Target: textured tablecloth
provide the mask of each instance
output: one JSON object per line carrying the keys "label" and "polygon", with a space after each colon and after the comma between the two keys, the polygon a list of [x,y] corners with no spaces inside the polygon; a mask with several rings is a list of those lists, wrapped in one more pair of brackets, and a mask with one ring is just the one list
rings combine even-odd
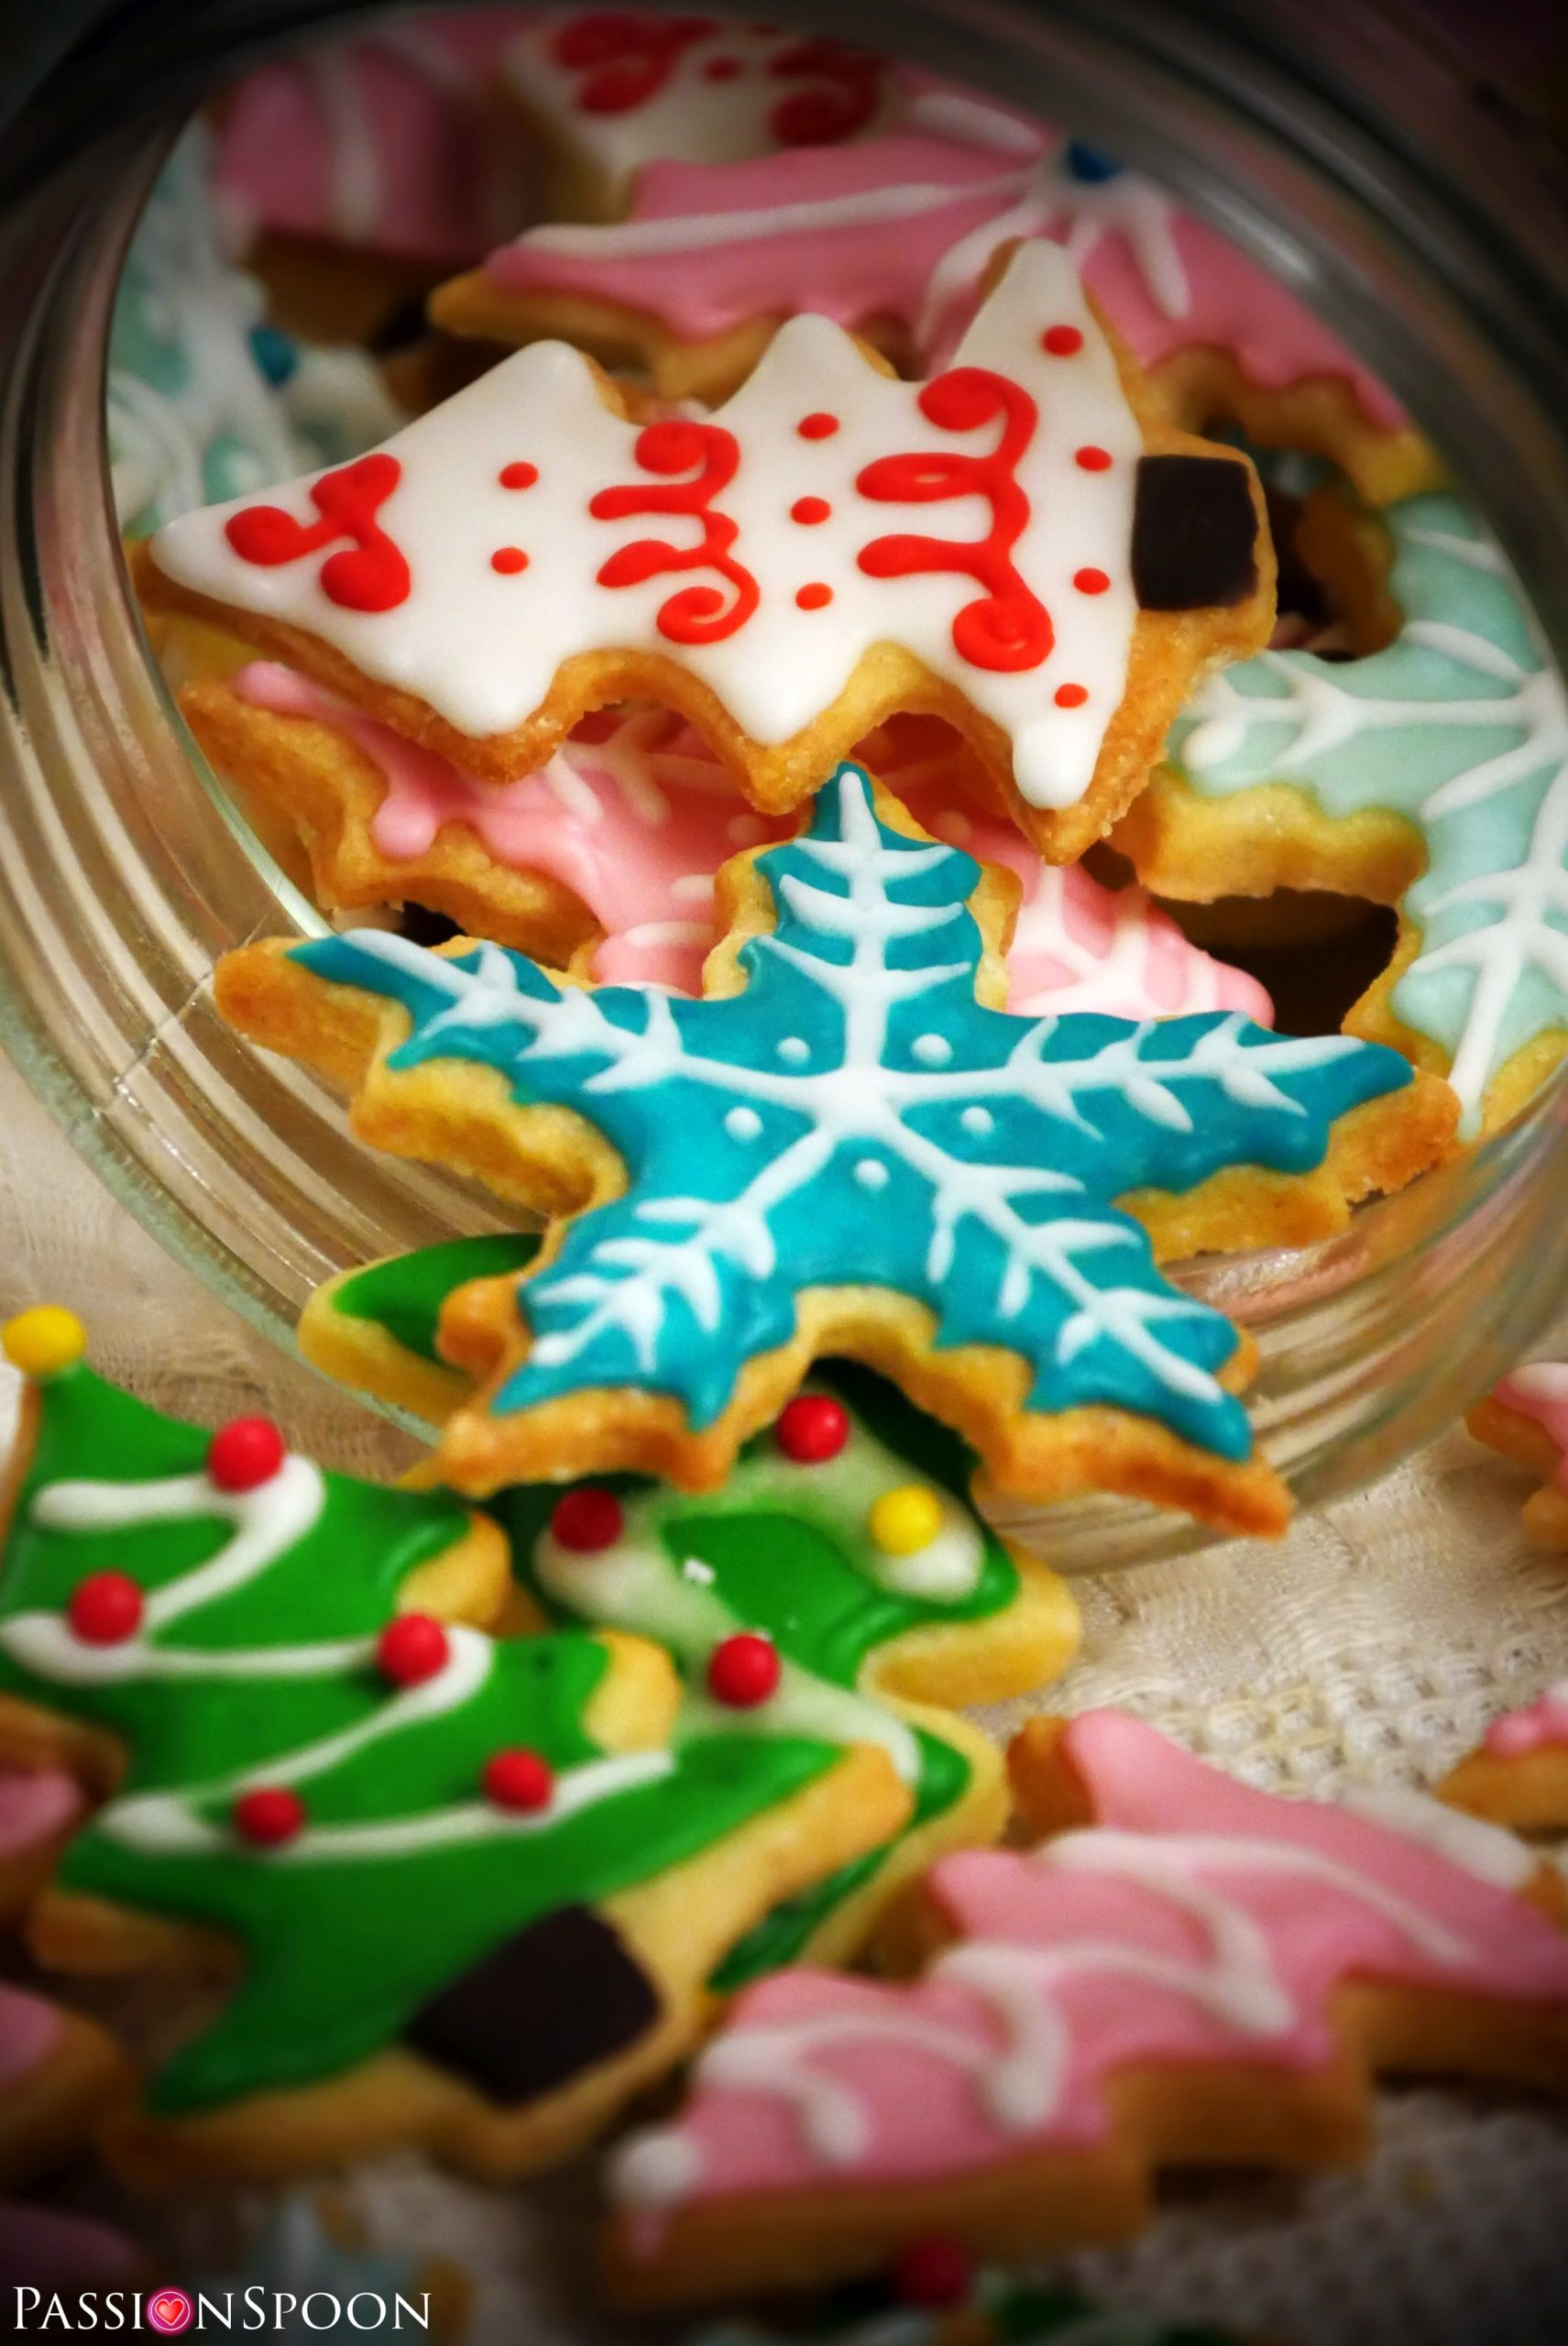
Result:
{"label": "textured tablecloth", "polygon": [[[1457,1430],[1368,1493],[1301,1524],[1278,1546],[1253,1542],[1080,1585],[1087,1625],[1083,1656],[1051,1704],[1124,1703],[1254,1782],[1324,1792],[1354,1777],[1428,1781],[1475,1740],[1489,1716],[1568,1671],[1568,1559],[1530,1553],[1519,1531],[1519,1476]],[[1482,2097],[1400,2090],[1383,2097],[1379,2153],[1369,2173],[1311,2183],[1211,2183],[1171,2191],[1162,2221],[1132,2251],[1081,2260],[1080,2273],[1107,2296],[1176,2314],[1225,2318],[1303,2346],[1547,2346],[1568,2340],[1568,2117]],[[262,1408],[331,1466],[393,1473],[413,1454],[408,1439],[268,1346],[169,1260],[80,1163],[10,1071],[0,1064],[0,1177],[6,1206],[0,1308],[60,1299],[89,1323],[94,1365],[163,1406],[208,1420]],[[375,2236],[459,2257],[477,2285],[470,2337],[480,2346],[587,2341],[617,2334],[587,2312],[592,2168],[520,2191],[483,2192],[440,2178],[409,2158],[359,2174],[353,2192]],[[230,2242],[250,2209],[203,2195],[133,2215],[174,2280]],[[63,2187],[81,2204],[126,2212],[104,2181],[84,2171]],[[988,1714],[1002,1730],[1039,1702]]]}

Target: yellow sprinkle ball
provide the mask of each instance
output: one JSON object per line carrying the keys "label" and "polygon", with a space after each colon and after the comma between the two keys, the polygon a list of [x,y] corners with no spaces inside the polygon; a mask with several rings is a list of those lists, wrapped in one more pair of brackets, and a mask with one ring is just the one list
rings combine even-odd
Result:
{"label": "yellow sprinkle ball", "polygon": [[888,1554],[911,1555],[929,1545],[941,1528],[942,1511],[938,1495],[927,1485],[910,1484],[883,1492],[873,1503],[869,1512],[869,1528],[875,1544]]}
{"label": "yellow sprinkle ball", "polygon": [[39,1304],[12,1318],[0,1330],[0,1343],[9,1363],[32,1379],[46,1379],[73,1365],[86,1348],[86,1332],[76,1315],[62,1306]]}

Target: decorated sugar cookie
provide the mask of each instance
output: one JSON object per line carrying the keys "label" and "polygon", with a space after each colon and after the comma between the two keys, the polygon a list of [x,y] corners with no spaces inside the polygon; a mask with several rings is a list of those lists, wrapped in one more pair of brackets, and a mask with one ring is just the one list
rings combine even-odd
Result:
{"label": "decorated sugar cookie", "polygon": [[1467,1411],[1466,1423],[1474,1436],[1508,1456],[1518,1459],[1539,1476],[1541,1485],[1524,1505],[1522,1519],[1530,1536],[1545,1546],[1568,1548],[1568,1364],[1542,1362],[1521,1365],[1499,1382],[1493,1393]]}
{"label": "decorated sugar cookie", "polygon": [[488,94],[495,63],[528,21],[520,8],[485,7],[425,11],[414,20],[394,19],[352,38],[311,43],[256,66],[222,96],[214,183],[228,214],[257,234],[440,267],[456,265],[521,224],[526,181],[514,128],[499,117]]}
{"label": "decorated sugar cookie", "polygon": [[911,1798],[882,1748],[718,1726],[671,1744],[679,1684],[657,1646],[607,1633],[493,1639],[474,1624],[493,1616],[508,1570],[500,1536],[444,1493],[387,1492],[321,1473],[261,1420],[239,1420],[209,1437],[118,1394],[86,1368],[70,1315],[42,1310],[7,1326],[6,1349],[34,1380],[12,1476],[14,1506],[0,1566],[0,1748],[50,1748],[106,1798],[68,1849],[32,1935],[47,1961],[99,1968],[200,1952],[235,1976],[216,2017],[177,2046],[105,2135],[114,2155],[136,2175],[170,2176],[222,2169],[271,2178],[414,2143],[483,2175],[521,2174],[574,2148],[691,2042],[707,1974],[774,1905],[884,1843],[907,1816]]}
{"label": "decorated sugar cookie", "polygon": [[538,1233],[487,1233],[438,1244],[342,1274],[315,1289],[302,1315],[297,1333],[301,1350],[315,1366],[349,1387],[441,1425],[473,1391],[473,1381],[443,1358],[438,1343],[442,1312],[450,1296],[468,1282],[518,1275],[535,1258],[542,1242]]}
{"label": "decorated sugar cookie", "polygon": [[47,2172],[82,2142],[105,2108],[130,2090],[130,2068],[113,2042],[98,2025],[40,1995],[0,1980],[0,2191]]}
{"label": "decorated sugar cookie", "polygon": [[1458,499],[1433,495],[1398,505],[1380,520],[1395,640],[1365,658],[1334,662],[1306,652],[1273,652],[1210,677],[1173,731],[1166,766],[1118,829],[1116,841],[1158,893],[1183,896],[1268,893],[1277,885],[1337,890],[1399,905],[1402,942],[1392,967],[1351,1014],[1354,1032],[1396,1042],[1447,1078],[1462,1102],[1462,1133],[1471,1137],[1505,1121],[1561,1059],[1568,1020],[1558,925],[1568,900],[1568,704],[1530,610],[1498,547]]}
{"label": "decorated sugar cookie", "polygon": [[1389,2066],[1568,2092],[1568,1950],[1563,1894],[1513,1836],[1408,1793],[1343,1807],[1281,1799],[1233,1781],[1129,1716],[1100,1710],[1069,1722],[1031,1721],[1009,1755],[1025,1817],[1050,1834],[1035,1850],[966,1851],[937,1866],[924,1886],[934,1956],[918,1979],[889,1983],[805,1968],[778,1974],[740,1996],[696,2064],[688,2102],[672,2123],[630,2141],[611,2160],[613,2277],[626,2297],[645,2303],[814,2283],[880,2266],[932,2231],[1008,2258],[1125,2237],[1147,2220],[1156,2172],[1192,2164],[1301,2170],[1362,2158],[1370,2138],[1369,2068]]}
{"label": "decorated sugar cookie", "polygon": [[[512,784],[481,784],[278,663],[257,662],[227,680],[189,685],[181,705],[199,741],[221,772],[289,817],[310,850],[316,899],[329,912],[412,899],[446,914],[466,929],[606,982],[653,983],[695,995],[716,937],[713,877],[738,848],[789,835],[794,818],[760,817],[735,799],[732,781],[690,728],[658,707],[634,707],[590,720],[537,773]],[[965,755],[948,744],[927,756],[889,729],[864,751],[872,768],[932,834],[1015,872],[1024,892],[1007,957],[1009,1005],[1023,1013],[1089,1008],[1134,1018],[1228,1006],[1267,1024],[1272,1005],[1260,984],[1192,947],[1139,888],[1113,893],[1080,867],[1048,867],[1013,825],[987,809]]]}
{"label": "decorated sugar cookie", "polygon": [[[536,94],[572,167],[547,223],[530,227],[436,295],[433,313],[452,329],[517,343],[556,332],[608,362],[641,365],[664,397],[723,398],[744,377],[783,320],[805,309],[829,316],[925,373],[944,361],[970,313],[988,262],[1011,239],[1048,236],[1067,246],[1094,295],[1180,421],[1195,428],[1223,415],[1260,440],[1332,456],[1378,502],[1432,486],[1435,460],[1397,401],[1282,282],[1148,181],[1102,152],[979,93],[903,65],[884,70],[876,120],[859,111],[824,140],[752,144],[758,118],[729,104],[735,84],[705,84],[702,42],[674,57],[662,89],[606,115],[588,110],[565,73]],[[531,63],[573,35],[545,27],[521,49]],[[745,86],[766,102],[767,80],[755,71]]]}
{"label": "decorated sugar cookie", "polygon": [[1151,420],[1136,370],[1108,337],[1058,248],[1036,244],[1018,250],[942,374],[920,386],[896,381],[830,321],[802,315],[775,338],[751,380],[714,416],[632,422],[610,383],[574,349],[551,342],[517,353],[356,465],[293,486],[281,504],[234,501],[161,531],[137,573],[148,603],[215,619],[485,783],[510,782],[541,765],[587,712],[630,696],[659,701],[690,718],[759,808],[781,813],[808,798],[839,756],[889,715],[916,708],[945,716],[965,735],[1001,800],[1055,861],[1069,861],[1104,830],[1142,782],[1194,673],[1263,644],[1272,618],[1273,561],[1249,461]]}
{"label": "decorated sugar cookie", "polygon": [[1522,1833],[1559,1834],[1568,1829],[1568,1678],[1550,1683],[1535,1701],[1493,1720],[1480,1746],[1458,1763],[1441,1785],[1442,1797],[1455,1806]]}
{"label": "decorated sugar cookie", "polygon": [[692,153],[715,163],[814,148],[862,135],[874,126],[887,104],[892,71],[887,60],[860,47],[763,23],[745,24],[696,15],[666,16],[630,9],[576,8],[543,12],[504,49],[502,82],[554,153],[556,199],[565,208],[599,212],[620,208],[642,168],[666,156]]}
{"label": "decorated sugar cookie", "polygon": [[961,1428],[1003,1488],[1037,1498],[1091,1486],[1135,1491],[1245,1529],[1277,1529],[1288,1505],[1226,1383],[1246,1361],[1225,1321],[1162,1281],[1128,1199],[1168,1252],[1318,1233],[1343,1222],[1345,1198],[1401,1178],[1446,1144],[1448,1096],[1394,1053],[1340,1038],[1277,1038],[1231,1012],[1140,1025],[1086,1014],[1028,1021],[999,1011],[997,886],[966,853],[926,839],[858,768],[843,766],[819,795],[808,831],[719,875],[733,922],[696,1003],[632,988],[564,987],[521,955],[461,940],[435,953],[378,930],[241,948],[221,965],[218,1005],[241,1030],[352,1085],[363,1136],[478,1173],[512,1200],[568,1215],[524,1277],[476,1282],[443,1311],[443,1354],[485,1385],[443,1431],[441,1471],[459,1489],[630,1468],[717,1489],[747,1436],[774,1417],[816,1356],[850,1354],[896,1377],[917,1406]]}
{"label": "decorated sugar cookie", "polygon": [[156,185],[127,253],[115,301],[110,336],[107,422],[115,506],[128,535],[143,537],[177,515],[214,501],[251,494],[313,464],[341,462],[396,428],[400,418],[370,362],[359,352],[306,345],[267,323],[260,286],[236,266],[221,241],[209,188],[210,138],[202,125],[188,129]]}

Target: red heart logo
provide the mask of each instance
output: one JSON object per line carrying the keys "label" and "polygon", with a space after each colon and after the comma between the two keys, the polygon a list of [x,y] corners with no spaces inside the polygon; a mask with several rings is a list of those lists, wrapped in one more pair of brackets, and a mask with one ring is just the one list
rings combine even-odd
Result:
{"label": "red heart logo", "polygon": [[166,2289],[153,2296],[146,2304],[149,2326],[162,2335],[177,2335],[188,2329],[195,2314],[192,2299],[182,2292]]}

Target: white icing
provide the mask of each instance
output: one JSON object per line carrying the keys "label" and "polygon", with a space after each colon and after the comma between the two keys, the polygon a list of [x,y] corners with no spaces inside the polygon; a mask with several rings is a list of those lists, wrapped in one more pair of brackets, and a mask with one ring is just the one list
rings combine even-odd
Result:
{"label": "white icing", "polygon": [[[640,477],[632,449],[640,429],[603,407],[586,361],[561,343],[521,350],[386,444],[403,469],[378,518],[411,564],[414,588],[404,604],[377,614],[344,608],[321,591],[315,556],[265,569],[240,559],[224,531],[245,499],[185,517],[157,537],[159,565],[184,586],[311,630],[378,682],[415,695],[470,737],[505,732],[535,714],[564,660],[608,646],[675,658],[709,685],[752,740],[779,743],[811,725],[845,688],[861,657],[877,642],[897,641],[1013,737],[1015,780],[1034,806],[1075,805],[1091,784],[1106,728],[1123,697],[1136,613],[1129,554],[1140,431],[1071,264],[1053,244],[1024,246],[964,337],[954,363],[990,368],[1035,400],[1039,421],[1015,471],[1030,511],[1012,559],[1051,617],[1057,641],[1040,665],[1014,672],[974,666],[953,645],[953,620],[981,592],[973,577],[953,570],[873,580],[855,560],[869,541],[906,530],[975,542],[992,518],[980,497],[915,505],[864,498],[855,485],[865,466],[890,454],[977,455],[997,444],[998,424],[961,433],[939,429],[917,411],[917,388],[875,372],[849,335],[824,319],[801,315],[784,325],[751,378],[716,417],[740,444],[740,470],[715,505],[738,524],[735,555],[759,581],[761,608],[731,635],[711,644],[675,645],[657,630],[657,614],[674,590],[713,573],[668,574],[623,587],[597,583],[606,557],[656,530],[656,517],[598,521],[587,510],[595,491]],[[1051,357],[1039,342],[1049,323],[1075,325],[1085,339],[1075,356]],[[501,466],[523,455],[540,466],[541,479],[524,493],[499,487]],[[828,499],[832,519],[806,530],[789,517],[798,493]],[[821,441],[802,440],[795,426],[813,409],[839,415],[841,429]],[[521,574],[496,574],[490,553],[521,543],[532,558]],[[795,589],[821,578],[834,589],[827,608],[799,608]],[[1114,460],[1106,471],[1085,471],[1073,459],[1086,443],[1104,447]],[[1071,583],[1080,568],[1104,572],[1107,589],[1085,595]],[[280,500],[303,521],[315,518],[301,483]],[[1056,707],[1058,682],[1085,687],[1081,707]],[[699,534],[689,519],[668,524],[685,544]]]}
{"label": "white icing", "polygon": [[1455,1809],[1410,1786],[1389,1784],[1353,1784],[1340,1793],[1341,1805],[1390,1831],[1423,1844],[1453,1865],[1500,1890],[1518,1891],[1538,1871],[1539,1859],[1516,1835],[1498,1825]]}

